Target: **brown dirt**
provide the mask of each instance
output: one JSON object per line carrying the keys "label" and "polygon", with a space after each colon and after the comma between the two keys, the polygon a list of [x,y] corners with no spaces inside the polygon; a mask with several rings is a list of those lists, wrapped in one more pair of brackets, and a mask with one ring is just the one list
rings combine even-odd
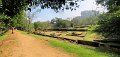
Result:
{"label": "brown dirt", "polygon": [[74,55],[73,54],[69,54],[65,52],[60,49],[51,47],[51,46],[47,44],[47,41],[33,38],[27,35],[22,34],[19,32],[15,31],[15,33],[14,34],[10,34],[9,37],[5,40],[1,42],[0,43],[1,43],[0,46],[0,57],[74,57]]}

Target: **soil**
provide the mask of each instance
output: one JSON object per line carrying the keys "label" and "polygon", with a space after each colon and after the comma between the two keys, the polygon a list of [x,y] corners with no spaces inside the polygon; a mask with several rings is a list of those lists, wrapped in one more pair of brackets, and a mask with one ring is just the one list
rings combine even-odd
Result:
{"label": "soil", "polygon": [[41,39],[37,39],[32,37],[28,35],[25,35],[20,32],[16,31],[14,31],[14,34],[9,34],[8,38],[7,38],[4,40],[0,42],[0,57],[75,57],[73,54],[67,53],[62,50],[63,49],[53,47],[48,44],[47,41]]}

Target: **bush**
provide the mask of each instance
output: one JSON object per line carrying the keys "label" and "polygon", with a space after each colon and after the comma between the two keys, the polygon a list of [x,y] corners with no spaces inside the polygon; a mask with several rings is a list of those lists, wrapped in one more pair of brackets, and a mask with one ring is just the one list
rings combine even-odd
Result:
{"label": "bush", "polygon": [[105,38],[112,39],[120,39],[120,24],[119,26],[120,22],[120,11],[118,11],[115,13],[105,14],[100,16],[100,18],[99,22],[98,22],[100,26],[97,27],[96,31],[102,34]]}
{"label": "bush", "polygon": [[0,14],[0,35],[4,34],[9,28],[9,26],[8,28],[10,20],[8,19],[11,19],[7,16],[3,14]]}

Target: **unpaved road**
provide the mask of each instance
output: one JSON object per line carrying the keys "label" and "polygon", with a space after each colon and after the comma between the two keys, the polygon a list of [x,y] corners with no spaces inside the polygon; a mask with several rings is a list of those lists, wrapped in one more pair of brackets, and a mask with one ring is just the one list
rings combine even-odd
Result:
{"label": "unpaved road", "polygon": [[54,48],[47,44],[47,41],[33,38],[33,37],[26,35],[22,34],[19,32],[15,31],[15,33],[14,34],[10,34],[6,40],[0,42],[0,57],[75,57],[73,55],[65,52],[58,48]]}

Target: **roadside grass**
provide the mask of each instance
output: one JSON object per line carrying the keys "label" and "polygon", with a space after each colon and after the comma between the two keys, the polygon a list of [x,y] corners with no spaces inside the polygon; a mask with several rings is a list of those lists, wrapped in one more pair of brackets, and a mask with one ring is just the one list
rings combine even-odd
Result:
{"label": "roadside grass", "polygon": [[0,41],[4,40],[5,38],[6,40],[7,35],[8,37],[9,32],[7,32],[2,35],[0,35]]}
{"label": "roadside grass", "polygon": [[85,46],[81,45],[77,45],[73,44],[63,41],[58,40],[48,37],[41,36],[32,34],[28,34],[25,32],[21,32],[27,35],[29,35],[35,38],[40,39],[48,40],[48,42],[51,46],[61,48],[65,51],[71,53],[75,54],[79,57],[120,57],[120,55],[115,54],[111,52],[112,53],[105,51],[101,51],[97,49],[89,48]]}

